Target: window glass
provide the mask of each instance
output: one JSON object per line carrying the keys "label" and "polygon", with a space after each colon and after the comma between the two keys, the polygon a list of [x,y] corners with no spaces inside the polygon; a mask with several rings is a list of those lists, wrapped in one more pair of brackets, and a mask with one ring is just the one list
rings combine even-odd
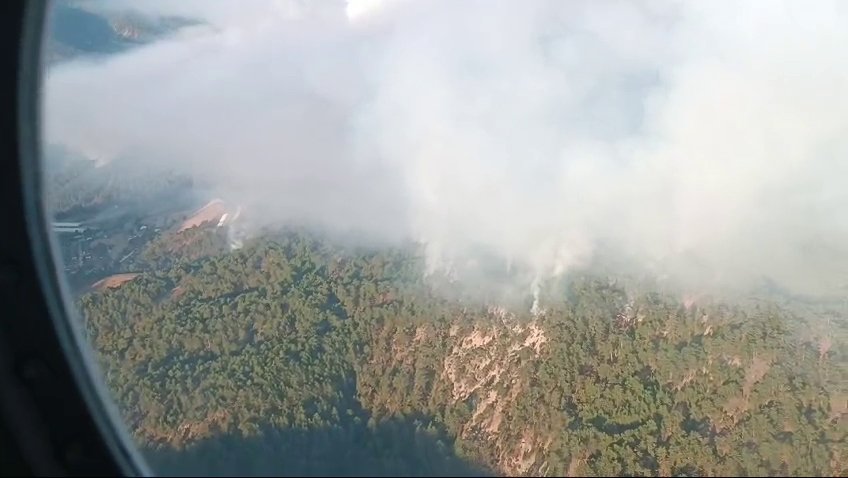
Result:
{"label": "window glass", "polygon": [[129,432],[153,469],[164,474],[735,476],[760,475],[844,476],[848,471],[848,56],[848,4],[827,0],[774,2],[385,0],[257,1],[64,0],[51,3],[43,48],[42,129],[45,194],[73,312]]}

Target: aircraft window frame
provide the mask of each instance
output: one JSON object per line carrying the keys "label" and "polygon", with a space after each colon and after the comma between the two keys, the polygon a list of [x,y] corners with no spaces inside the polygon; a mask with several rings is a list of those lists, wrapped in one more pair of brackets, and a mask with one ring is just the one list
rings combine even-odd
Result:
{"label": "aircraft window frame", "polygon": [[[60,276],[58,247],[54,236],[50,230],[41,171],[41,93],[44,68],[43,58],[46,27],[52,2],[20,1],[21,18],[11,19],[20,21],[21,38],[18,44],[17,87],[17,110],[15,114],[18,126],[18,162],[22,210],[26,223],[26,232],[32,256],[30,266],[34,268],[38,287],[49,317],[33,317],[32,319],[48,319],[58,341],[65,364],[100,437],[83,437],[106,445],[107,450],[74,449],[54,450],[68,462],[88,463],[78,469],[99,470],[107,475],[116,472],[108,463],[91,463],[92,458],[105,452],[111,456],[115,466],[126,476],[153,476],[131,438],[122,419],[97,370],[97,365],[82,329],[75,324],[78,312],[74,309],[67,286]],[[66,409],[61,412],[69,415],[67,423],[57,423],[47,420],[48,434],[55,436],[58,432],[52,429],[73,425],[73,420],[83,418],[85,411]],[[65,393],[74,393],[56,386],[55,397],[61,402]],[[70,409],[74,402],[64,405]],[[67,472],[76,471],[68,467]]]}

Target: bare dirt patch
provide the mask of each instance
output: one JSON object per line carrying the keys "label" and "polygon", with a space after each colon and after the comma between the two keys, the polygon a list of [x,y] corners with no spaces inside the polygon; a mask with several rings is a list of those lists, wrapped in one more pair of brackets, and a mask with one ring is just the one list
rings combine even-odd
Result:
{"label": "bare dirt patch", "polygon": [[141,274],[139,273],[121,273],[112,275],[95,282],[92,286],[93,289],[98,290],[111,289],[119,287],[125,283],[132,280]]}
{"label": "bare dirt patch", "polygon": [[216,222],[220,220],[223,215],[227,213],[227,210],[224,202],[216,198],[198,210],[182,223],[177,232],[181,232],[187,229],[198,226],[208,222]]}

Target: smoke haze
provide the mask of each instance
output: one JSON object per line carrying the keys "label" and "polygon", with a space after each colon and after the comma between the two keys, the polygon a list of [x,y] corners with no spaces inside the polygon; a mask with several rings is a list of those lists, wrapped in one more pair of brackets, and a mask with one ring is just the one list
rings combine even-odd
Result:
{"label": "smoke haze", "polygon": [[150,15],[185,15],[205,21],[157,42],[108,58],[74,60],[51,68],[44,87],[44,138],[99,160],[122,157],[182,170],[271,224],[308,222],[381,240],[416,239],[426,244],[432,268],[461,267],[480,250],[544,279],[614,256],[636,268],[675,278],[698,287],[751,285],[764,278],[801,293],[831,293],[848,285],[848,54],[848,4],[837,1],[640,1],[374,1],[164,1],[92,3],[104,9],[133,8]]}

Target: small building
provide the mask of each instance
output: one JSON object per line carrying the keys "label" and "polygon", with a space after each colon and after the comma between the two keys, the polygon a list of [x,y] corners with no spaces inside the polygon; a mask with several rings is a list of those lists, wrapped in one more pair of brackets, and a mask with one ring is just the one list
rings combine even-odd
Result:
{"label": "small building", "polygon": [[54,224],[53,227],[53,231],[57,233],[81,233],[85,232],[88,228],[84,226],[61,226]]}

